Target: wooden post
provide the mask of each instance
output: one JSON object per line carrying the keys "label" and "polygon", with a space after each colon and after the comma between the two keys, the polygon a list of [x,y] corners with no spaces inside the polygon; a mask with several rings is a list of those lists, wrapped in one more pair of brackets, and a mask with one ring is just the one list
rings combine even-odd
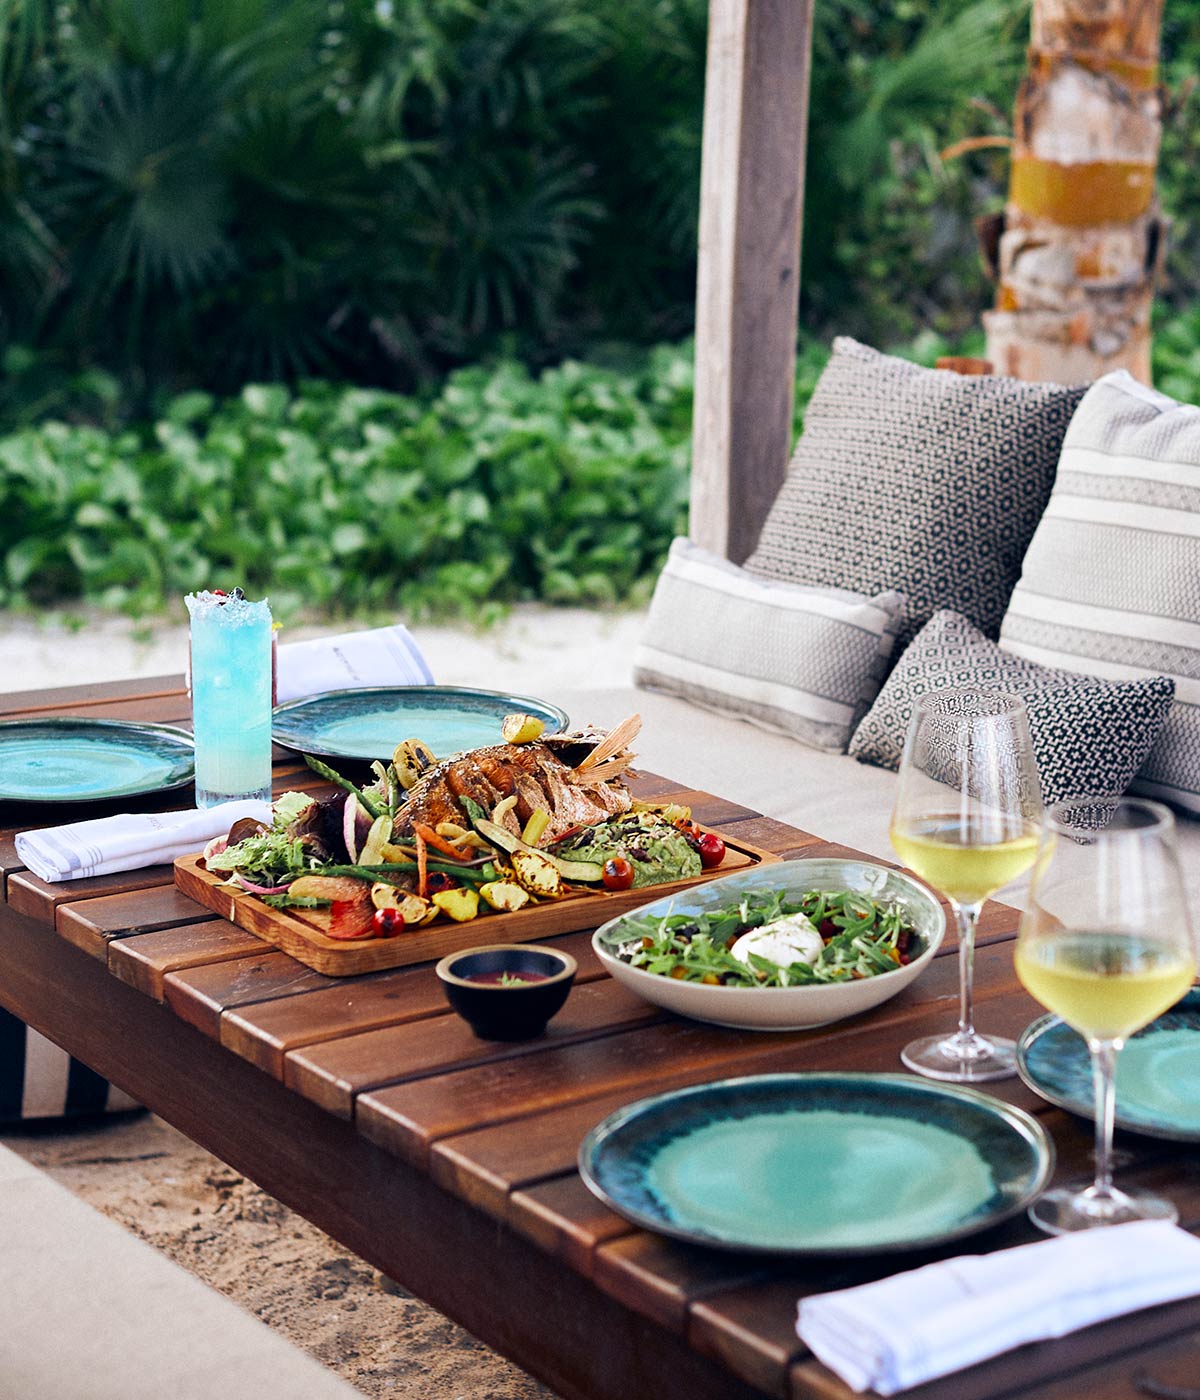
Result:
{"label": "wooden post", "polygon": [[696,334],[696,374],[690,528],[693,540],[739,563],[753,550],[764,518],[786,474],[792,422],[799,290],[799,265],[813,0],[710,0],[709,33],[703,140]]}

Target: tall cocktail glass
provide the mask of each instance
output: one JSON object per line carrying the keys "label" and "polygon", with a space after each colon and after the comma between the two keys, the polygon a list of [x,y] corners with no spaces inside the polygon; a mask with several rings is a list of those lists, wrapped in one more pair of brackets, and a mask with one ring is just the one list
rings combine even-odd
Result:
{"label": "tall cocktail glass", "polygon": [[186,596],[190,619],[190,679],[195,747],[197,805],[207,807],[233,800],[256,798],[271,799],[272,623],[268,601],[247,601],[238,590],[229,595],[206,592]]}

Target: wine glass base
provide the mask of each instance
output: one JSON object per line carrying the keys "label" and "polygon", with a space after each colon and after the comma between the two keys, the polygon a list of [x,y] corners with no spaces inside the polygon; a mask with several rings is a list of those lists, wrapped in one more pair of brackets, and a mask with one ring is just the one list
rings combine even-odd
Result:
{"label": "wine glass base", "polygon": [[1178,1211],[1170,1201],[1143,1191],[1115,1191],[1099,1197],[1090,1189],[1077,1185],[1054,1189],[1044,1194],[1029,1207],[1028,1214],[1033,1223],[1048,1234],[1057,1235],[1113,1225],[1149,1220],[1178,1221]]}
{"label": "wine glass base", "polygon": [[917,1074],[934,1079],[959,1083],[977,1083],[1012,1077],[1016,1075],[1016,1043],[1010,1039],[975,1035],[963,1038],[959,1032],[951,1035],[929,1036],[914,1040],[904,1047],[900,1057],[904,1065]]}

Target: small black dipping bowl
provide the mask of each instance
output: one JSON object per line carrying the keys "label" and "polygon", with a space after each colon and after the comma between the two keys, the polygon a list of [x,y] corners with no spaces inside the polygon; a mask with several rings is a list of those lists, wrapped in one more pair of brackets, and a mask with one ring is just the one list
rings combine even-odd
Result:
{"label": "small black dipping bowl", "polygon": [[[477,1037],[510,1042],[541,1035],[550,1019],[561,1009],[571,988],[578,967],[574,957],[548,947],[526,944],[512,944],[473,948],[446,956],[435,966],[451,1007],[470,1024]],[[506,986],[498,980],[505,976],[518,979],[525,975],[542,979]],[[470,980],[479,977],[497,979],[487,983]]]}

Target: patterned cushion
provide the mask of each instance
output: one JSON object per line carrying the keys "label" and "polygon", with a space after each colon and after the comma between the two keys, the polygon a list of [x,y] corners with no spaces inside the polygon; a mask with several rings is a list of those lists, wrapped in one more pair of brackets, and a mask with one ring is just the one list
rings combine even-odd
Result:
{"label": "patterned cushion", "polygon": [[740,717],[822,749],[843,753],[853,727],[877,692],[891,650],[904,598],[893,592],[870,598],[841,591],[757,580],[738,567],[683,539],[676,539],[657,584],[643,641],[635,655],[634,681]]}
{"label": "patterned cushion", "polygon": [[1175,703],[1163,730],[1133,788],[1200,813],[1200,411],[1147,388],[1122,370],[1102,378],[1088,391],[1068,431],[1051,501],[1026,555],[1022,576],[1002,625],[1001,646],[1012,654],[1087,674],[1115,679],[1170,674],[1175,678]]}
{"label": "patterned cushion", "polygon": [[1161,731],[1171,706],[1174,684],[1165,676],[1119,683],[1051,669],[1005,653],[961,615],[946,610],[936,614],[901,657],[875,703],[854,734],[849,751],[856,759],[897,770],[915,701],[927,693],[955,686],[994,688],[1019,695],[1025,700],[1046,804],[1072,797],[1108,797],[1124,792]]}
{"label": "patterned cushion", "polygon": [[1065,429],[1084,389],[927,370],[840,337],[813,395],[787,477],[746,568],[759,576],[813,585],[837,586],[870,595],[893,588],[909,600],[898,643],[902,647],[939,607],[963,612],[990,637],[996,636],[1026,548],[1048,498]]}
{"label": "patterned cushion", "polygon": [[132,1110],[140,1106],[94,1071],[4,1009],[0,1008],[0,1124],[22,1120],[44,1120]]}

